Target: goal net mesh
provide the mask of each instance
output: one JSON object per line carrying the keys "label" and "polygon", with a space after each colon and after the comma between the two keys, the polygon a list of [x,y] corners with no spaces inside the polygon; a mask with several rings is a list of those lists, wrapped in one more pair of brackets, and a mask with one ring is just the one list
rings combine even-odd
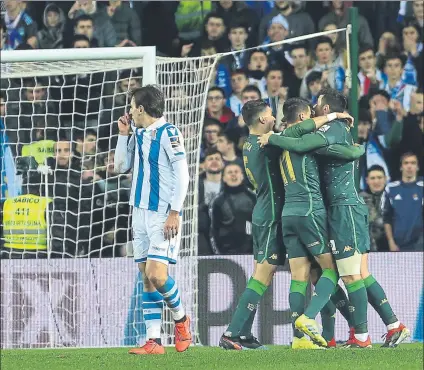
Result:
{"label": "goal net mesh", "polygon": [[[143,339],[141,300],[142,285],[136,266],[131,257],[131,211],[128,203],[131,174],[114,173],[113,162],[118,133],[116,120],[129,110],[128,91],[142,85],[143,59],[92,60],[53,62],[1,63],[2,133],[2,185],[1,296],[1,344],[3,348],[74,347],[134,345]],[[197,339],[197,185],[200,143],[207,93],[217,56],[190,59],[156,58],[156,82],[162,89],[166,98],[165,118],[179,128],[184,136],[190,175],[190,183],[182,218],[181,263],[170,269],[180,287],[185,306],[192,319],[194,334]],[[163,340],[169,345],[173,340],[173,326],[169,311],[164,311]],[[40,173],[41,164],[51,168],[50,174]],[[134,285],[121,283],[136,280]]]}

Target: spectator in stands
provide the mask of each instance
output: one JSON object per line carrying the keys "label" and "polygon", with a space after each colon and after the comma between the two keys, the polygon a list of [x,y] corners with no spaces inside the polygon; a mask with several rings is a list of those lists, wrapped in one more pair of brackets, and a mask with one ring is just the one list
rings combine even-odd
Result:
{"label": "spectator in stands", "polygon": [[252,51],[249,58],[248,69],[247,73],[249,78],[249,85],[253,85],[257,87],[260,91],[262,96],[266,96],[266,86],[265,71],[269,68],[268,58],[266,52],[262,50],[258,49],[253,51]]}
{"label": "spectator in stands", "polygon": [[97,132],[93,129],[87,129],[83,131],[78,130],[74,135],[74,139],[76,143],[75,146],[74,155],[73,155],[75,159],[82,163],[86,161],[91,161],[94,163],[97,150]]}
{"label": "spectator in stands", "polygon": [[242,104],[241,97],[243,89],[248,85],[248,79],[246,73],[242,70],[237,70],[232,73],[231,79],[231,83],[232,93],[228,100],[228,105],[235,115],[235,116],[239,116],[241,114],[241,110]]}
{"label": "spectator in stands", "polygon": [[27,13],[21,9],[20,4],[18,0],[6,0],[4,3],[6,10],[4,17],[4,19],[7,31],[6,33],[4,50],[14,50],[21,44],[28,43],[33,45],[37,31],[37,25]]}
{"label": "spectator in stands", "polygon": [[[237,23],[231,23],[228,28],[228,37],[230,44],[229,51],[240,51],[246,48],[246,43],[248,35],[248,28],[247,24]],[[247,61],[248,53],[244,51],[243,52],[230,55],[223,58],[220,62],[228,67],[230,71],[232,71],[245,68],[247,66],[248,60]]]}
{"label": "spectator in stands", "polygon": [[369,213],[369,224],[371,248],[372,251],[388,251],[388,244],[384,228],[383,216],[381,206],[381,201],[386,185],[387,178],[385,174],[384,168],[378,165],[372,165],[367,171],[366,181],[367,185],[366,190],[360,193],[368,207]]}
{"label": "spectator in stands", "polygon": [[423,180],[417,178],[418,168],[418,160],[415,154],[411,153],[405,153],[401,158],[401,165],[402,179],[388,184],[386,188],[385,199],[383,203],[384,226],[389,245],[390,251],[423,251]]}
{"label": "spectator in stands", "polygon": [[391,53],[392,50],[396,50],[400,49],[400,46],[396,37],[392,32],[384,32],[381,36],[379,40],[378,49],[376,55],[376,62],[377,68],[381,69],[381,71],[384,67],[385,58],[387,53]]}
{"label": "spectator in stands", "polygon": [[288,90],[288,98],[300,96],[300,89],[303,79],[309,70],[308,66],[310,59],[309,55],[308,50],[305,45],[299,44],[295,44],[291,46],[290,56],[290,60],[293,65],[293,69],[285,73],[284,78],[284,86],[287,86]]}
{"label": "spectator in stands", "polygon": [[2,17],[0,21],[0,50],[6,50],[7,44],[6,46],[6,42],[7,30],[6,25],[4,20],[3,17]]}
{"label": "spectator in stands", "polygon": [[94,207],[92,218],[92,233],[95,237],[91,237],[88,251],[91,257],[113,257],[121,255],[120,247],[128,241],[127,235],[128,221],[130,213],[129,204],[129,192],[131,185],[131,175],[123,175],[117,174],[114,170],[114,151],[112,150],[104,156],[102,163],[103,167],[101,172],[98,172],[98,177],[95,183],[95,194],[93,203]]}
{"label": "spectator in stands", "polygon": [[290,38],[311,34],[315,32],[315,25],[309,14],[303,12],[299,2],[293,1],[284,1],[278,0],[274,2],[274,7],[273,11],[262,19],[259,28],[259,43],[263,43],[269,24],[274,17],[280,15],[287,19],[289,26],[288,28],[290,32],[287,36]]}
{"label": "spectator in stands", "polygon": [[4,203],[4,212],[2,212],[2,218],[1,259],[21,259],[46,258],[48,245],[46,236],[48,224],[47,220],[49,204],[52,199],[47,199],[43,193],[44,187],[41,180],[41,176],[36,172],[30,171],[25,177],[25,183],[23,187],[23,195],[19,195],[6,199]]}
{"label": "spectator in stands", "polygon": [[206,116],[212,118],[217,119],[221,123],[225,125],[234,117],[234,113],[225,105],[225,94],[224,90],[220,88],[215,86],[210,88],[208,92],[207,99],[207,107]]}
{"label": "spectator in stands", "polygon": [[142,46],[142,36],[140,19],[136,12],[126,3],[121,0],[110,0],[107,9],[107,13],[116,32],[118,46]]}
{"label": "spectator in stands", "polygon": [[98,47],[110,47],[117,46],[117,36],[115,30],[107,13],[104,9],[99,9],[96,1],[90,0],[77,0],[69,11],[68,16],[71,19],[76,19],[82,15],[89,15],[93,21],[94,31],[93,37],[98,41]]}
{"label": "spectator in stands", "polygon": [[[421,89],[411,95],[411,105],[410,110],[403,120],[403,129],[401,141],[396,152],[391,154],[396,158],[400,158],[401,155],[407,152],[412,152],[417,156],[419,163],[419,173],[421,177],[424,173],[424,149],[423,145],[424,141],[424,118],[423,109],[424,101],[423,91]],[[399,178],[401,174],[397,166],[392,169],[394,179],[395,178]]]}
{"label": "spectator in stands", "polygon": [[419,28],[420,34],[423,35],[424,19],[424,5],[422,0],[414,0],[412,5],[413,13],[412,17],[405,19],[406,23],[411,22],[413,22],[417,24]]}
{"label": "spectator in stands", "polygon": [[175,11],[175,23],[178,30],[178,37],[183,42],[189,42],[197,39],[201,36],[205,21],[205,17],[212,9],[212,1],[191,1],[180,1]]}
{"label": "spectator in stands", "polygon": [[218,119],[210,118],[205,118],[203,127],[203,131],[200,157],[201,163],[204,160],[206,151],[212,148],[216,148],[218,137],[222,130],[222,126]]}
{"label": "spectator in stands", "polygon": [[[268,64],[273,67],[279,68],[285,71],[289,71],[292,67],[288,61],[289,55],[288,48],[283,44],[281,44],[265,48],[268,60]],[[289,32],[289,25],[287,19],[280,14],[272,18],[272,19],[268,28],[268,37],[264,44],[270,43],[281,42],[285,40]]]}
{"label": "spectator in stands", "polygon": [[365,46],[359,49],[359,69],[358,76],[360,83],[360,96],[367,95],[371,89],[378,89],[378,88],[384,79],[382,72],[376,67],[376,57],[372,46]]}
{"label": "spectator in stands", "polygon": [[207,49],[212,48],[217,52],[224,52],[228,47],[228,39],[224,36],[226,31],[224,20],[221,16],[216,13],[210,13],[205,17],[204,28],[204,34],[199,38],[192,43],[183,45],[181,51],[181,57],[192,56],[198,56],[202,55],[201,50],[207,48]]}
{"label": "spectator in stands", "polygon": [[257,46],[257,36],[256,38],[259,23],[259,19],[257,13],[251,9],[248,8],[244,2],[229,0],[221,0],[218,2],[216,2],[216,8],[215,10],[217,14],[223,17],[224,21],[227,28],[234,22],[241,24],[247,25],[248,29],[247,30],[249,37],[249,45],[253,46]]}
{"label": "spectator in stands", "polygon": [[243,184],[243,173],[242,168],[238,165],[233,163],[226,166],[223,172],[223,187],[219,195],[214,199],[210,205],[211,229],[211,243],[214,254],[252,254],[252,249],[251,223],[253,208],[256,201],[256,196]]}
{"label": "spectator in stands", "polygon": [[[339,0],[332,0],[332,7],[331,11],[327,14],[319,21],[318,28],[320,29],[324,29],[326,25],[331,24],[337,25],[337,28],[345,28],[349,22],[348,16],[347,7],[343,1]],[[374,41],[370,31],[368,23],[366,19],[361,15],[359,15],[358,22],[358,33],[359,42],[360,46],[367,45],[374,45]],[[342,32],[338,40],[338,44],[342,46],[346,44],[346,35]]]}
{"label": "spectator in stands", "polygon": [[283,86],[283,77],[284,75],[282,70],[276,67],[272,67],[267,70],[265,74],[267,91],[266,92],[266,97],[271,98],[276,98],[274,97],[280,98],[284,101],[287,96],[287,88]]}
{"label": "spectator in stands", "polygon": [[63,34],[65,26],[66,20],[65,13],[55,4],[51,3],[46,6],[44,10],[43,21],[45,28],[37,32],[35,40],[33,47],[39,49],[59,49],[64,47],[64,39]]}
{"label": "spectator in stands", "polygon": [[199,242],[199,255],[209,255],[213,254],[210,243],[210,227],[209,206],[214,198],[219,194],[222,186],[222,171],[224,166],[223,163],[222,154],[215,148],[211,148],[206,151],[205,156],[204,165],[203,163],[204,172],[199,179],[199,190],[198,195],[199,207],[198,211],[199,221],[198,231],[199,235],[198,244]]}
{"label": "spectator in stands", "polygon": [[241,168],[245,168],[244,167],[243,161],[241,157],[237,155],[236,144],[231,134],[224,131],[219,134],[217,144],[217,150],[221,153],[223,162],[225,166],[233,163],[238,164]]}
{"label": "spectator in stands", "polygon": [[313,71],[307,75],[306,79],[306,83],[308,91],[308,99],[312,104],[316,104],[318,99],[318,95],[322,87],[323,83],[325,83],[325,81],[323,81],[323,73],[318,71]]}
{"label": "spectator in stands", "polygon": [[59,140],[55,145],[55,160],[50,163],[53,170],[53,174],[49,176],[49,184],[52,189],[48,191],[52,196],[53,202],[51,234],[52,232],[52,257],[65,258],[77,256],[77,231],[80,206],[79,205],[81,178],[81,169],[72,157],[73,155],[71,143],[69,141]]}
{"label": "spectator in stands", "polygon": [[[326,35],[332,40],[334,47],[334,56],[335,64],[337,64],[345,68],[347,67],[347,59],[348,57],[345,45],[340,45],[337,41],[339,36],[339,32],[335,33],[337,32]],[[337,25],[331,23],[326,25],[322,31],[333,31],[337,29]]]}
{"label": "spectator in stands", "polygon": [[402,30],[403,50],[407,57],[402,78],[403,82],[407,84],[417,86],[418,84],[418,80],[417,71],[423,67],[422,65],[419,65],[419,57],[423,50],[422,36],[420,35],[420,31],[419,26],[415,23],[406,23]]}
{"label": "spectator in stands", "polygon": [[307,76],[313,71],[323,72],[321,81],[323,88],[330,87],[339,91],[343,91],[345,76],[344,68],[334,62],[334,47],[330,37],[323,36],[318,38],[315,49],[317,60],[312,70],[307,73],[301,85],[300,94],[302,98],[307,99],[308,95],[306,80]]}
{"label": "spectator in stands", "polygon": [[[219,60],[219,62],[216,68],[216,86],[223,88],[227,96],[231,94],[231,78],[233,72],[237,70],[241,70],[247,67],[249,53],[245,51],[225,56]],[[248,26],[240,23],[232,23],[228,29],[228,36],[230,43],[229,51],[240,51],[246,48],[246,42],[248,35]]]}
{"label": "spectator in stands", "polygon": [[385,59],[384,72],[387,76],[387,82],[383,82],[380,87],[389,93],[391,99],[395,99],[399,101],[402,105],[404,110],[408,112],[410,109],[410,104],[411,94],[416,90],[416,86],[409,85],[402,82],[402,77],[406,61],[406,57],[404,55],[396,54],[388,54]]}
{"label": "spectator in stands", "polygon": [[89,15],[83,14],[82,15],[81,14],[75,21],[74,32],[75,37],[77,35],[82,35],[86,36],[89,40],[90,44],[90,47],[96,47],[100,46],[98,41],[94,36],[94,24],[93,20]]}
{"label": "spectator in stands", "polygon": [[[373,91],[370,97],[370,107],[369,111],[372,124],[372,128],[369,132],[365,142],[366,150],[366,154],[361,159],[363,180],[366,173],[367,169],[376,164],[384,168],[388,180],[393,177],[392,172],[393,165],[391,152],[399,143],[402,136],[404,112],[400,103],[394,100],[390,100],[389,95],[383,90],[378,91]],[[359,121],[364,121],[370,118],[361,116]],[[364,190],[364,184],[360,187]]]}
{"label": "spectator in stands", "polygon": [[[241,113],[239,116],[234,118],[228,123],[226,127],[226,131],[230,133],[234,139],[234,140],[238,142],[237,149],[241,149],[243,145],[245,137],[249,136],[248,135],[248,130],[243,119]],[[241,96],[242,102],[242,106],[248,101],[253,100],[257,100],[261,99],[261,92],[256,86],[252,85],[247,85],[243,90]]]}

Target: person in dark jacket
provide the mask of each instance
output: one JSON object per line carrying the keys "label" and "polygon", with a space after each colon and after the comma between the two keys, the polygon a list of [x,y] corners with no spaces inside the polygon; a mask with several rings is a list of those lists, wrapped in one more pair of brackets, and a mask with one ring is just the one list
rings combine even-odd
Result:
{"label": "person in dark jacket", "polygon": [[423,251],[423,178],[417,178],[418,168],[418,157],[414,154],[410,152],[404,154],[401,158],[401,165],[402,179],[388,184],[382,204],[384,220],[384,226],[389,245],[389,250],[394,252],[399,251]]}
{"label": "person in dark jacket", "polygon": [[388,251],[388,244],[385,233],[384,228],[383,216],[381,208],[381,199],[384,193],[387,178],[383,167],[377,165],[373,165],[368,170],[366,180],[367,186],[366,190],[360,193],[368,207],[369,213],[369,224],[371,248],[372,251]]}
{"label": "person in dark jacket", "polygon": [[65,28],[66,22],[66,18],[63,10],[56,5],[52,3],[47,5],[44,10],[43,21],[45,28],[37,32],[36,38],[36,42],[34,47],[40,49],[59,49],[64,47],[64,40],[63,33]]}
{"label": "person in dark jacket", "polygon": [[252,254],[253,248],[251,230],[252,213],[256,199],[255,194],[249,190],[243,182],[244,178],[242,168],[238,165],[233,163],[226,166],[223,173],[223,187],[220,194],[214,200],[211,204],[209,210],[211,221],[211,242],[212,248],[215,254]]}
{"label": "person in dark jacket", "polygon": [[209,206],[213,200],[219,193],[222,187],[222,171],[224,166],[223,162],[222,155],[216,148],[211,148],[206,151],[203,168],[205,173],[201,175],[199,179],[199,185],[198,200],[199,204],[198,213],[198,244],[199,248],[198,253],[200,255],[212,255],[213,253],[210,243],[210,227]]}
{"label": "person in dark jacket", "polygon": [[[326,25],[331,24],[335,24],[338,28],[342,28],[346,27],[349,22],[348,15],[347,7],[342,0],[332,0],[332,8],[330,12],[321,18],[318,25],[318,29],[324,29]],[[374,45],[374,41],[367,21],[362,15],[359,15],[358,22],[359,22],[358,26],[359,34],[358,33],[359,43],[360,47],[367,45]],[[341,32],[337,42],[340,45],[346,45],[346,40],[345,33]]]}
{"label": "person in dark jacket", "polygon": [[71,19],[75,19],[83,14],[89,15],[93,19],[94,25],[94,38],[98,41],[99,47],[112,47],[117,45],[117,36],[115,30],[107,13],[105,9],[99,8],[98,3],[92,0],[87,0],[83,1],[79,0],[74,3],[67,16]]}
{"label": "person in dark jacket", "polygon": [[293,1],[279,1],[275,1],[275,6],[272,12],[262,18],[259,28],[258,44],[262,44],[265,38],[272,19],[277,16],[280,15],[286,18],[289,24],[289,32],[286,38],[291,38],[311,34],[315,32],[315,26],[310,15],[301,10],[301,5]]}
{"label": "person in dark jacket", "polygon": [[108,14],[116,32],[118,45],[123,46],[127,45],[134,46],[142,46],[142,35],[140,19],[135,10],[131,9],[129,5],[120,0],[110,0],[107,9],[107,14]]}

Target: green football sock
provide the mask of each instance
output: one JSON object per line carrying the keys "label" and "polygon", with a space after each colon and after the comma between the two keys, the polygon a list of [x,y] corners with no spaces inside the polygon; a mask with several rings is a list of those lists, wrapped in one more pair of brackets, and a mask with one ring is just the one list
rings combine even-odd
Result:
{"label": "green football sock", "polygon": [[368,332],[367,323],[367,310],[368,304],[367,291],[364,284],[364,281],[361,279],[350,284],[346,284],[350,302],[354,309],[352,313],[352,320],[355,330],[355,334],[363,334]]}
{"label": "green football sock", "polygon": [[301,339],[304,335],[299,331],[295,328],[294,324],[297,318],[303,314],[305,306],[306,298],[306,292],[308,283],[301,281],[291,280],[290,290],[289,297],[289,304],[291,312],[292,324],[294,336]]}
{"label": "green football sock", "polygon": [[331,269],[324,269],[321,276],[316,284],[314,293],[310,302],[308,306],[305,311],[305,315],[309,318],[314,319],[329,300],[334,290],[338,280],[338,275],[336,271]]}
{"label": "green football sock", "polygon": [[333,294],[331,297],[331,300],[347,322],[350,328],[353,327],[352,319],[351,314],[352,309],[348,309],[351,305],[348,298],[345,293],[343,289],[338,285],[337,285]]}
{"label": "green football sock", "polygon": [[252,335],[252,328],[255,316],[257,311],[257,306],[250,314],[249,318],[248,319],[240,331],[240,336],[251,337]]}
{"label": "green football sock", "polygon": [[384,291],[380,284],[379,284],[371,274],[363,280],[367,291],[368,296],[368,300],[371,305],[376,311],[379,315],[383,321],[385,325],[389,325],[394,323],[398,321],[398,320],[391,307]]}
{"label": "green football sock", "polygon": [[240,298],[235,312],[225,334],[230,337],[239,336],[241,331],[246,323],[249,319],[252,312],[256,310],[257,305],[263,295],[267,289],[267,286],[255,279],[251,278],[249,281],[245,290]]}
{"label": "green football sock", "polygon": [[322,329],[322,335],[327,342],[331,341],[334,338],[335,334],[335,325],[336,307],[332,301],[331,303],[331,299],[323,308],[320,312],[321,313]]}

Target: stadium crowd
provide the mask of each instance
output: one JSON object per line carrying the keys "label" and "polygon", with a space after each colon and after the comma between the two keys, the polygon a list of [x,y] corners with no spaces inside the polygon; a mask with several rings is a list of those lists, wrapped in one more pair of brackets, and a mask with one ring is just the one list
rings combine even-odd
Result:
{"label": "stadium crowd", "polygon": [[[251,218],[255,197],[245,176],[241,149],[248,132],[240,114],[243,104],[250,100],[267,99],[274,110],[278,123],[282,120],[282,106],[287,98],[300,96],[315,104],[321,88],[332,87],[349,95],[346,79],[347,56],[345,32],[334,33],[293,44],[266,45],[295,37],[347,27],[348,9],[352,4],[359,8],[359,97],[358,141],[366,146],[366,153],[360,161],[360,188],[370,211],[370,229],[373,251],[423,250],[422,206],[423,142],[424,123],[423,110],[423,2],[419,0],[409,2],[331,1],[311,2],[289,1],[144,1],[94,1],[90,0],[41,2],[6,0],[1,27],[1,50],[10,50],[144,46],[155,45],[160,56],[191,57],[234,51],[219,60],[208,93],[202,139],[199,187],[199,255],[252,253]],[[40,172],[35,171],[38,165],[47,162],[53,170],[48,176],[49,194],[54,194],[51,204],[52,250],[57,257],[90,256],[122,256],[130,238],[128,201],[131,176],[114,173],[113,162],[117,131],[116,122],[128,107],[127,91],[140,85],[140,72],[127,71],[24,79],[13,86],[13,81],[1,79],[2,171],[2,201],[20,195],[19,177],[23,178],[22,192],[38,196],[44,195]],[[12,243],[2,245],[2,258],[42,257],[46,249],[35,247],[24,253]],[[13,164],[20,177],[9,173]],[[258,45],[264,46],[248,52],[243,50]]]}

